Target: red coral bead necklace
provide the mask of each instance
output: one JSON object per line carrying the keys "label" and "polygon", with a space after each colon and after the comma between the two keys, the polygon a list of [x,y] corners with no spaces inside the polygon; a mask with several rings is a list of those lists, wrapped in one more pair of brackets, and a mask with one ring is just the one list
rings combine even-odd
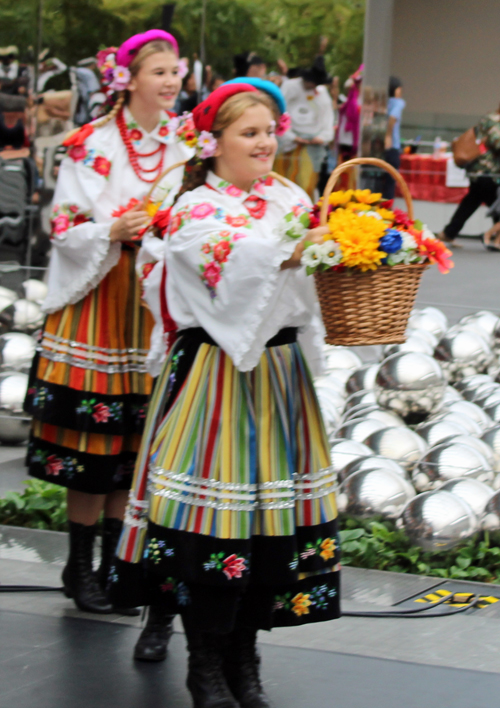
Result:
{"label": "red coral bead necklace", "polygon": [[[116,118],[116,122],[122,139],[127,151],[131,165],[135,173],[140,180],[146,183],[152,183],[156,181],[162,172],[164,156],[166,148],[165,144],[161,143],[158,148],[151,152],[147,153],[140,153],[136,151],[132,144],[125,121],[123,110],[120,110]],[[148,158],[157,154],[160,154],[159,162],[155,167],[148,169],[141,167],[139,163],[139,158]],[[152,177],[146,176],[147,175],[152,175]]]}

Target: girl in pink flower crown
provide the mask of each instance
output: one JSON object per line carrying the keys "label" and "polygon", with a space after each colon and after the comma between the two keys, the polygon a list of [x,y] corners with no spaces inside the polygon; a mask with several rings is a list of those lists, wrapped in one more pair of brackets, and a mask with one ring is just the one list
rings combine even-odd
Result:
{"label": "girl in pink flower crown", "polygon": [[155,265],[146,281],[146,299],[154,312],[162,312],[165,323],[175,322],[178,335],[155,386],[134,476],[132,492],[112,577],[111,598],[123,605],[162,603],[169,612],[182,614],[189,651],[188,685],[196,708],[270,708],[261,684],[256,643],[257,630],[335,619],[339,614],[339,555],[334,487],[328,444],[311,377],[321,370],[323,328],[313,283],[300,263],[305,240],[321,243],[325,228],[308,229],[311,202],[299,187],[270,173],[277,148],[275,130],[285,106],[277,88],[268,81],[270,89],[242,83],[221,86],[194,110],[194,128],[211,149],[200,164],[191,164],[172,212],[165,248],[166,262]]}
{"label": "girl in pink flower crown", "polygon": [[[145,411],[153,380],[146,370],[146,359],[154,322],[151,313],[141,305],[140,284],[135,271],[136,239],[155,211],[155,205],[141,203],[164,168],[189,158],[194,152],[170,131],[171,112],[181,85],[182,74],[175,37],[165,32],[155,29],[127,40],[119,49],[104,50],[98,58],[111,109],[105,118],[82,127],[66,139],[67,155],[60,169],[53,209],[52,251],[48,277],[48,295],[43,307],[47,315],[26,404],[33,421],[28,457],[30,475],[68,488],[70,555],[62,576],[65,592],[81,610],[97,613],[115,612],[104,592],[120,531],[145,417]],[[181,167],[161,181],[152,196],[161,201],[177,192],[184,174]],[[104,511],[102,557],[97,575],[92,570],[92,554],[98,519]],[[138,658],[151,658],[155,651],[141,648],[137,652]]]}

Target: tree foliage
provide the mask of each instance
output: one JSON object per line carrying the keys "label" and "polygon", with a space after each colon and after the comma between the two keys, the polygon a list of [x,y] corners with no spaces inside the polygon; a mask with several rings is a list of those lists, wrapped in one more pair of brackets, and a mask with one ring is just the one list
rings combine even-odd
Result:
{"label": "tree foliage", "polygon": [[[274,69],[274,62],[281,57],[291,66],[310,64],[318,50],[320,37],[325,35],[329,40],[326,58],[328,69],[343,80],[359,66],[362,56],[364,8],[364,0],[255,0],[207,0],[206,37],[206,58],[215,69],[229,79],[232,67],[232,55],[244,51],[255,51],[269,62],[269,67]],[[44,45],[68,64],[93,54],[103,45],[118,45],[131,34],[161,25],[161,4],[156,0],[44,0]],[[38,0],[0,0],[0,45],[17,44],[22,51],[35,44]],[[177,0],[172,28],[179,40],[182,54],[190,57],[199,52],[202,0]]]}

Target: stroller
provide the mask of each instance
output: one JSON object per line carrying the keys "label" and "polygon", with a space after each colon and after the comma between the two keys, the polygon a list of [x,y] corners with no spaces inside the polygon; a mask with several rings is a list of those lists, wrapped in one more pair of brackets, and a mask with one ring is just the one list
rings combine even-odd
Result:
{"label": "stroller", "polygon": [[27,261],[30,235],[33,231],[34,221],[39,219],[39,207],[31,204],[31,197],[33,193],[36,179],[36,170],[33,160],[28,157],[6,159],[0,156],[0,261],[14,260],[23,264]]}

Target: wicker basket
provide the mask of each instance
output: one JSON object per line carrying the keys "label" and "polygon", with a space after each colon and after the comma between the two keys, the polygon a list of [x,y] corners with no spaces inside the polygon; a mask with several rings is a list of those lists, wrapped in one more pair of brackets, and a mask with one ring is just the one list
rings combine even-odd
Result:
{"label": "wicker basket", "polygon": [[[405,341],[405,332],[410,314],[414,304],[423,272],[428,266],[424,264],[381,266],[376,271],[340,273],[333,271],[315,272],[316,286],[326,332],[325,340],[327,344],[348,346],[399,343]],[[405,199],[409,216],[413,220],[413,205],[409,190],[403,178],[391,165],[377,158],[356,158],[341,164],[333,172],[326,186],[319,222],[326,226],[328,217],[328,199],[340,175],[355,165],[374,165],[388,171],[397,182]]]}

